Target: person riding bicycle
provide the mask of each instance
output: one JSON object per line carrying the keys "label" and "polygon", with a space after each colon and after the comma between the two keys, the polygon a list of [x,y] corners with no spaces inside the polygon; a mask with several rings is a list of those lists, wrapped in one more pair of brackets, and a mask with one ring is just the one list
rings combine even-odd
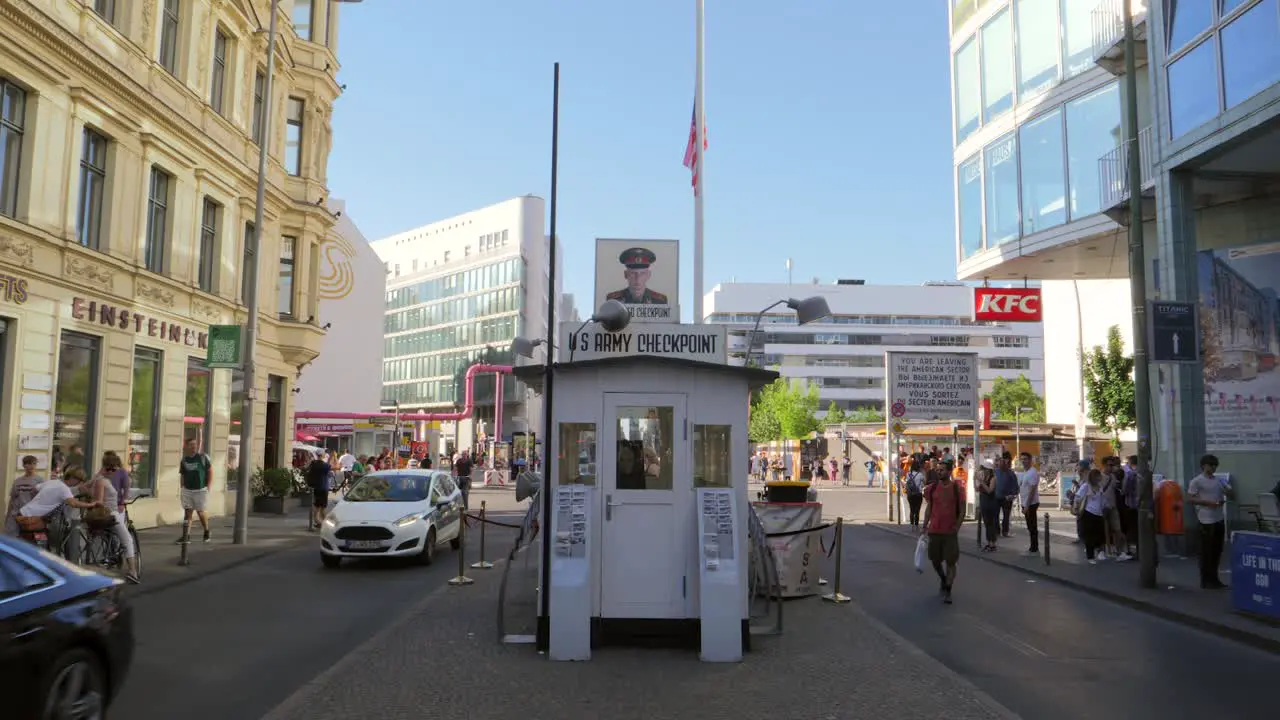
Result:
{"label": "person riding bicycle", "polygon": [[[118,471],[123,472],[119,458],[113,451],[103,455],[103,470],[88,482],[87,491],[114,522],[107,521],[109,526],[100,529],[112,533],[121,545],[123,552],[125,575],[128,582],[138,583],[136,552],[128,527],[126,515],[123,511],[125,498],[121,496],[113,478]],[[90,515],[88,519],[92,528],[96,520]]]}
{"label": "person riding bicycle", "polygon": [[[85,480],[85,471],[78,466],[67,468],[61,479],[52,478],[40,484],[34,497],[19,510],[15,519],[23,532],[31,532],[48,528],[47,519],[52,515],[61,511],[64,506],[83,509],[103,506],[99,501],[84,501],[76,499],[75,495],[83,491],[82,485]],[[60,547],[61,537],[54,547]]]}
{"label": "person riding bicycle", "polygon": [[462,450],[459,454],[453,465],[453,469],[457,485],[462,490],[464,508],[469,508],[469,495],[471,487],[471,478],[473,462],[467,450]]}

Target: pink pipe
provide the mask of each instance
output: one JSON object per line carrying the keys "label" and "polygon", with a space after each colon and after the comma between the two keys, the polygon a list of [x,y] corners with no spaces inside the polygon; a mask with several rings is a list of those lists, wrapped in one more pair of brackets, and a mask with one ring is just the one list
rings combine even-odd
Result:
{"label": "pink pipe", "polygon": [[[469,368],[465,376],[465,395],[463,409],[457,412],[439,413],[400,413],[399,418],[403,421],[456,421],[470,418],[474,408],[473,378],[480,373],[494,373],[499,375],[499,389],[501,385],[501,375],[512,373],[512,366],[475,364]],[[335,419],[364,420],[386,418],[395,419],[396,413],[367,413],[310,411],[300,411],[295,414],[295,419]]]}

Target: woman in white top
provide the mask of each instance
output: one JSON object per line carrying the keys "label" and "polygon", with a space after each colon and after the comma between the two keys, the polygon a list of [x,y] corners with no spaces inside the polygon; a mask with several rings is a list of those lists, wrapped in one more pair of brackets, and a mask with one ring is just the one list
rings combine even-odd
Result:
{"label": "woman in white top", "polygon": [[1105,559],[1105,553],[1099,552],[1105,543],[1105,514],[1107,505],[1106,496],[1102,487],[1102,472],[1095,468],[1089,471],[1088,481],[1078,492],[1077,502],[1081,504],[1079,515],[1081,523],[1081,535],[1086,547],[1086,558],[1090,564],[1096,564],[1097,559]]}

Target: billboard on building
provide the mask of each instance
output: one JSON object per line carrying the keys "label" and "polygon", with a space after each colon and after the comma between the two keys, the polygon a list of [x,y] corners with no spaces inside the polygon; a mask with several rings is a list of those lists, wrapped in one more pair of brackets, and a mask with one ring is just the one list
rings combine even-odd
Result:
{"label": "billboard on building", "polygon": [[596,250],[595,304],[592,310],[608,300],[618,300],[629,308],[634,322],[679,322],[678,290],[679,286],[679,240],[646,240],[598,238]]}
{"label": "billboard on building", "polygon": [[1220,250],[1202,250],[1197,257],[1200,304],[1201,352],[1203,365],[1206,447],[1209,451],[1274,451],[1280,444],[1280,372],[1277,368],[1280,346],[1280,245],[1274,242]]}

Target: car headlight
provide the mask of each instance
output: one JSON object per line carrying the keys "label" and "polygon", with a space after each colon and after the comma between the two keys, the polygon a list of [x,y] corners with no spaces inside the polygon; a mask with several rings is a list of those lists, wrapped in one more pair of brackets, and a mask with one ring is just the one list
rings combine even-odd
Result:
{"label": "car headlight", "polygon": [[404,527],[424,518],[429,513],[423,512],[417,512],[405,516],[395,521],[394,525],[398,527]]}
{"label": "car headlight", "polygon": [[324,525],[328,527],[335,527],[337,524],[334,513],[329,513],[323,520]]}

